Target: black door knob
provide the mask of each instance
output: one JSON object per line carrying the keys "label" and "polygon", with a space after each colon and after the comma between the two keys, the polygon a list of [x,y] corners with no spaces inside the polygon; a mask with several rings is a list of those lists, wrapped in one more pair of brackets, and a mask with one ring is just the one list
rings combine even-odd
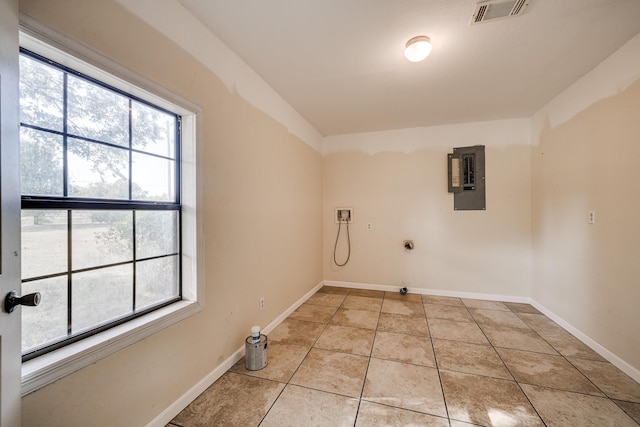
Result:
{"label": "black door knob", "polygon": [[9,313],[13,312],[15,308],[19,305],[30,306],[36,306],[40,303],[41,297],[41,293],[37,292],[25,295],[21,297],[17,295],[16,291],[12,291],[5,296],[4,307],[6,312]]}

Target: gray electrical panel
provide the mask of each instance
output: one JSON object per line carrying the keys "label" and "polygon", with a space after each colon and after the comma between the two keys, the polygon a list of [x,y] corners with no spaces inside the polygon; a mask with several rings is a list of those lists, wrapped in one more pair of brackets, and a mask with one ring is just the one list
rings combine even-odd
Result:
{"label": "gray electrical panel", "polygon": [[454,148],[452,153],[448,154],[448,191],[454,194],[454,210],[486,210],[485,185],[485,147],[481,145],[475,146]]}

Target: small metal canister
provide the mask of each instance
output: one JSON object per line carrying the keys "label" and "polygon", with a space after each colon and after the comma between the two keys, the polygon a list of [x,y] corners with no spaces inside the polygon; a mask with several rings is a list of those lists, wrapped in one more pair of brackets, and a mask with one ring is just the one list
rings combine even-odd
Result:
{"label": "small metal canister", "polygon": [[252,336],[246,337],[245,348],[245,366],[247,370],[255,371],[264,368],[267,364],[267,336],[262,334],[261,333],[259,342],[253,342]]}

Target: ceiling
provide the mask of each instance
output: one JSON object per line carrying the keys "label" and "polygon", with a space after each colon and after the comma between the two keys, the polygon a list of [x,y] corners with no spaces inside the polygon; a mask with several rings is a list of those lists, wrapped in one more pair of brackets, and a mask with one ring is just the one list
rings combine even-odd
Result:
{"label": "ceiling", "polygon": [[[532,0],[522,16],[469,25],[477,0],[179,0],[181,4],[234,51],[324,136],[342,134],[488,120],[528,117],[614,52],[640,31],[640,0]],[[423,63],[410,63],[402,56],[405,42],[415,35],[427,35],[432,39],[433,51]]]}

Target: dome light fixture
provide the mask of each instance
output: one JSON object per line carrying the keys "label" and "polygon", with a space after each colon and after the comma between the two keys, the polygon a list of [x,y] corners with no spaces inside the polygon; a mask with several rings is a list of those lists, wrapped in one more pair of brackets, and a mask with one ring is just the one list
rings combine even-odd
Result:
{"label": "dome light fixture", "polygon": [[404,54],[407,60],[411,62],[419,62],[427,58],[430,53],[432,49],[432,45],[429,37],[422,35],[411,38],[406,44]]}

